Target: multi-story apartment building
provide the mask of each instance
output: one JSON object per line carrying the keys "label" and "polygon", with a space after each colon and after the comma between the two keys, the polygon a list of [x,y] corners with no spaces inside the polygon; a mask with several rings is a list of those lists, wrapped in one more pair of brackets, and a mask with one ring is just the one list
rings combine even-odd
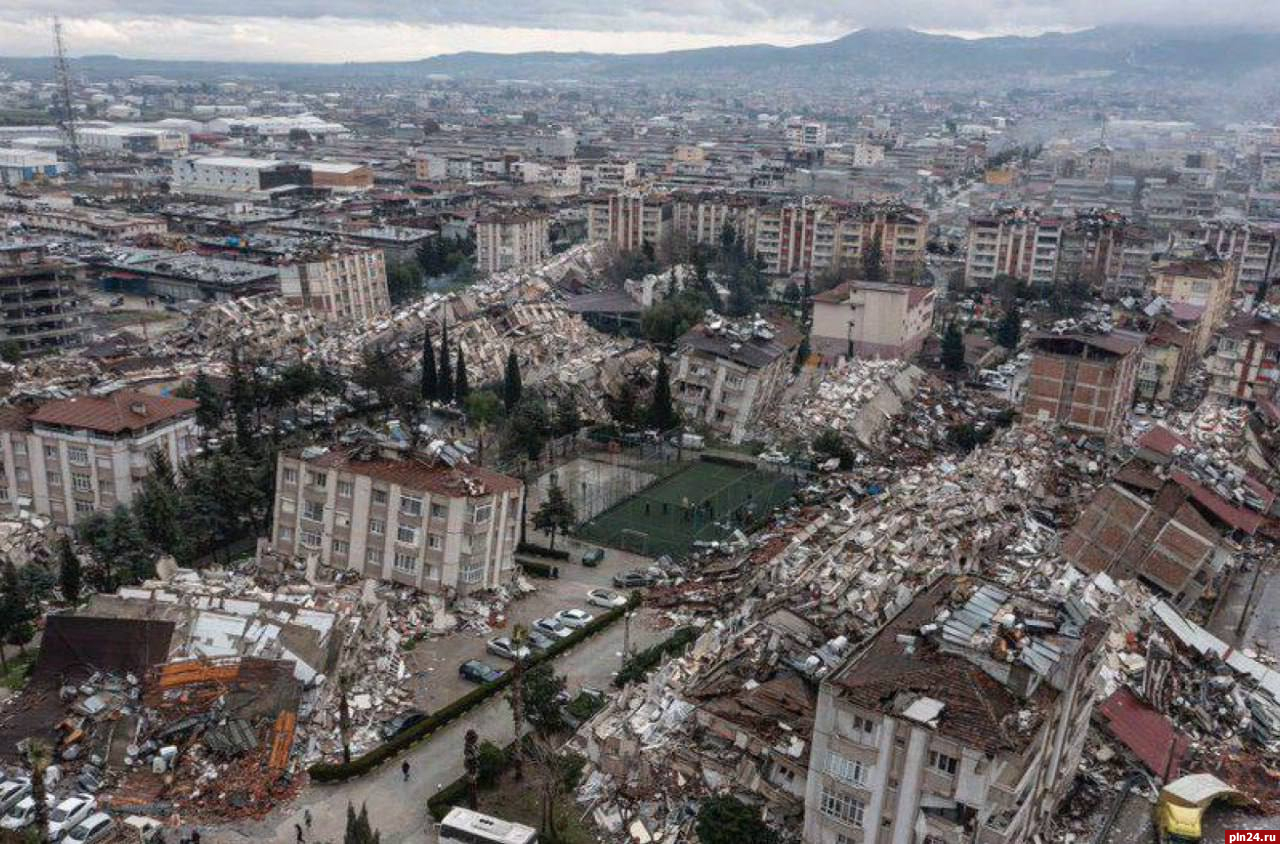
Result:
{"label": "multi-story apartment building", "polygon": [[822,201],[794,203],[756,209],[752,250],[769,273],[777,275],[822,271],[833,268],[846,268],[854,274],[860,272],[863,254],[875,240],[879,242],[886,277],[899,282],[913,281],[922,271],[927,240],[928,218],[923,211],[899,205],[871,203],[862,205]]}
{"label": "multi-story apartment building", "polygon": [[933,288],[851,280],[813,297],[811,340],[812,351],[832,361],[845,356],[869,358],[908,359],[920,350],[931,331],[936,292]]}
{"label": "multi-story apartment building", "polygon": [[604,161],[595,165],[593,172],[593,183],[596,190],[619,191],[628,188],[636,184],[638,180],[637,163],[633,161]]}
{"label": "multi-story apartment building", "polygon": [[160,448],[176,467],[197,448],[196,401],[159,397],[127,389],[100,396],[89,395],[47,402],[32,409],[6,408],[0,419],[0,454],[3,458],[4,489],[0,489],[0,504],[15,511],[31,511],[51,517],[58,525],[71,525],[88,513],[109,511],[119,504],[130,504],[150,469],[150,453]]}
{"label": "multi-story apartment building", "polygon": [[1023,411],[1025,418],[1058,424],[1085,434],[1110,440],[1115,436],[1133,398],[1144,336],[1120,330],[1107,333],[1038,334],[1030,338],[1029,349],[1032,359],[1024,396]]}
{"label": "multi-story apartment building", "polygon": [[548,216],[537,212],[507,212],[482,215],[475,220],[476,240],[476,270],[480,273],[486,275],[506,270],[538,265],[544,261],[550,253]]}
{"label": "multi-story apartment building", "polygon": [[1048,218],[1042,220],[1038,214],[1025,209],[1011,209],[994,214],[971,217],[968,228],[964,275],[965,287],[989,287],[997,277],[1005,275],[1041,286],[1050,286],[1055,282],[1062,221]]}
{"label": "multi-story apartment building", "polygon": [[83,342],[83,301],[75,289],[71,270],[62,262],[50,256],[44,244],[0,241],[0,343],[15,343],[23,354],[32,354],[77,346]]}
{"label": "multi-story apartment building", "polygon": [[514,554],[525,493],[522,482],[459,459],[416,453],[385,443],[366,443],[338,448],[313,447],[281,454],[277,464],[273,548],[284,556],[315,557],[322,565],[447,596],[456,596],[509,583],[515,574]]}
{"label": "multi-story apartment building", "polygon": [[1135,395],[1139,400],[1165,402],[1170,400],[1175,390],[1182,385],[1194,357],[1194,324],[1190,330],[1179,325],[1171,318],[1159,317],[1152,326],[1142,350],[1135,388]]}
{"label": "multi-story apartment building", "polygon": [[1251,292],[1270,279],[1280,265],[1280,227],[1254,223],[1217,220],[1202,224],[1199,234],[1201,241],[1218,256],[1230,262],[1232,288],[1238,292]]}
{"label": "multi-story apartment building", "polygon": [[1225,322],[1230,308],[1233,291],[1231,263],[1219,260],[1176,259],[1160,262],[1153,267],[1152,293],[1169,303],[1194,306],[1204,308],[1204,316],[1199,325],[1195,340],[1195,355],[1204,355],[1214,332]]}
{"label": "multi-story apartment building", "polygon": [[1231,403],[1252,403],[1258,399],[1274,399],[1276,384],[1280,382],[1280,324],[1273,320],[1270,315],[1244,313],[1235,318],[1219,332],[1215,353],[1206,361],[1209,377],[1209,395],[1220,401]]}
{"label": "multi-story apartment building", "polygon": [[821,683],[809,760],[803,832],[804,844],[1021,844],[1045,828],[1074,778],[1089,728],[1100,646],[1107,624],[1089,617],[1079,603],[1049,604],[968,576],[947,575],[934,582]]}
{"label": "multi-story apartment building", "polygon": [[349,247],[324,248],[309,256],[301,256],[293,262],[280,266],[278,275],[282,297],[290,304],[310,311],[332,321],[360,322],[390,313],[390,304],[384,255],[382,250]]}
{"label": "multi-story apartment building", "polygon": [[663,242],[671,230],[672,204],[668,195],[635,191],[613,194],[595,199],[588,203],[588,239],[594,241],[607,241],[623,252],[638,250],[648,241],[655,249]]}
{"label": "multi-story apartment building", "polygon": [[742,441],[761,414],[775,403],[784,387],[793,352],[800,338],[785,334],[764,319],[733,324],[724,321],[696,326],[678,340],[676,361],[671,378],[673,395],[685,419],[695,424],[704,424],[719,437],[736,443]]}
{"label": "multi-story apartment building", "polygon": [[791,118],[786,122],[783,132],[788,148],[796,151],[813,150],[823,147],[827,141],[827,124],[817,121],[805,121],[799,118]]}

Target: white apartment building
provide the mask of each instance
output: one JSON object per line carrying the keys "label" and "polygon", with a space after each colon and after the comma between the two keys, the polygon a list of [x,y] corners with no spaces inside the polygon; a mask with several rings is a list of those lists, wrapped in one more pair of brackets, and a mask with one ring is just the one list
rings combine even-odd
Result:
{"label": "white apartment building", "polygon": [[196,401],[159,397],[131,390],[121,390],[102,396],[89,395],[47,402],[34,408],[7,407],[0,410],[0,456],[3,460],[0,506],[15,512],[28,511],[48,516],[61,526],[71,525],[90,512],[110,512],[118,504],[130,504],[150,470],[150,452],[160,448],[176,468],[197,448]]}
{"label": "white apartment building", "polygon": [[346,322],[362,322],[391,313],[384,254],[381,250],[342,247],[315,255],[279,268],[279,278],[282,297],[291,305],[308,310],[330,320]]}
{"label": "white apartment building", "polygon": [[637,166],[634,161],[617,162],[613,161],[599,162],[594,169],[594,185],[597,190],[621,190],[633,185],[638,181]]}
{"label": "white apartment building", "polygon": [[657,248],[671,231],[672,205],[666,195],[636,192],[614,194],[592,200],[588,205],[588,239],[592,241],[608,241],[621,251],[625,252],[640,249],[646,241]]}
{"label": "white apartment building", "polygon": [[828,135],[826,123],[816,121],[804,121],[797,118],[791,118],[784,127],[784,137],[789,148],[793,150],[808,150],[820,148],[826,144]]}
{"label": "white apartment building", "polygon": [[547,215],[533,212],[487,214],[476,219],[476,270],[484,276],[506,270],[538,265],[550,255],[549,232],[549,219]]}
{"label": "white apartment building", "polygon": [[809,760],[803,832],[804,844],[1020,844],[1044,829],[1075,776],[1089,728],[1104,622],[1090,618],[1080,603],[1052,606],[970,577],[951,575],[940,577],[821,683]]}
{"label": "white apartment building", "polygon": [[278,553],[302,558],[314,556],[322,566],[356,571],[366,576],[452,597],[509,583],[515,575],[514,551],[518,540],[524,493],[522,482],[461,460],[450,462],[438,456],[409,453],[394,447],[372,443],[332,449],[313,447],[280,455],[277,466],[273,546]]}

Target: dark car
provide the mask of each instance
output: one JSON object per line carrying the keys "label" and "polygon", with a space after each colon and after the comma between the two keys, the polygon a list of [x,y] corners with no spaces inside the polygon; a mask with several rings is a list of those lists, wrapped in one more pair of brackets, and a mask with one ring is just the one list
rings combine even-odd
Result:
{"label": "dark car", "polygon": [[605,558],[605,551],[600,548],[594,548],[584,553],[582,557],[582,565],[589,567],[596,567]]}
{"label": "dark car", "polygon": [[652,586],[654,579],[648,572],[634,570],[615,575],[612,580],[613,585],[617,588],[635,588]]}
{"label": "dark car", "polygon": [[503,672],[479,660],[470,660],[460,665],[459,674],[462,679],[477,683],[484,684],[495,682],[503,676]]}
{"label": "dark car", "polygon": [[538,630],[534,629],[530,629],[527,633],[526,643],[529,648],[537,652],[545,651],[551,647],[558,639],[554,639]]}
{"label": "dark car", "polygon": [[412,709],[401,713],[379,724],[379,732],[384,742],[391,739],[424,720],[428,716],[423,711]]}

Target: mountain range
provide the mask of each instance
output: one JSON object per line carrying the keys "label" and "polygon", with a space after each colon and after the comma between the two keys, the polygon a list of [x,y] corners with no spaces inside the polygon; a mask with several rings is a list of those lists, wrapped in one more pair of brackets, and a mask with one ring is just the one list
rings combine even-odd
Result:
{"label": "mountain range", "polygon": [[[104,55],[73,58],[74,72],[93,79],[150,74],[176,78],[206,80],[238,76],[325,81],[426,80],[435,75],[474,79],[694,81],[709,82],[720,80],[821,84],[832,79],[931,84],[959,81],[1002,80],[1013,85],[1021,80],[1072,77],[1205,81],[1219,83],[1280,69],[1280,32],[1111,26],[1067,33],[970,39],[898,29],[864,29],[832,41],[795,46],[743,45],[643,54],[529,52],[512,54],[465,52],[409,61],[334,64],[304,64],[143,60]],[[26,78],[49,77],[52,63],[48,58],[0,58],[0,68]]]}

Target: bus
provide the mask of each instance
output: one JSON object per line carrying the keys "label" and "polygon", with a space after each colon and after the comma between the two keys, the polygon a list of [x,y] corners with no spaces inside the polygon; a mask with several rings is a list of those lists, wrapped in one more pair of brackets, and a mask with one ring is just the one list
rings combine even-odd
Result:
{"label": "bus", "polygon": [[441,844],[452,842],[459,844],[536,844],[538,838],[536,830],[527,826],[493,817],[456,806],[446,816],[438,828],[438,839]]}

